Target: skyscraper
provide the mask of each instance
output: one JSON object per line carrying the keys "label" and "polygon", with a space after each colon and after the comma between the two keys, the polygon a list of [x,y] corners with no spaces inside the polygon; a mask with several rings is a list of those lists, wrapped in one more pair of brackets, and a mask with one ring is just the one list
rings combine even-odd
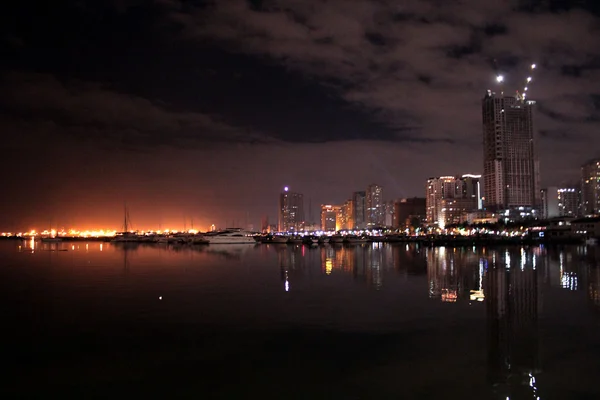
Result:
{"label": "skyscraper", "polygon": [[533,111],[534,101],[527,100],[519,96],[499,96],[488,90],[482,102],[484,163],[484,186],[485,208],[492,211],[511,210],[532,210],[539,206],[539,163],[536,156],[533,117]]}
{"label": "skyscraper", "polygon": [[426,195],[426,202],[427,222],[433,224],[437,224],[441,227],[460,222],[466,218],[466,214],[471,212],[480,208],[481,202],[479,179],[479,175],[466,174],[462,176],[446,176],[429,178],[427,182]]}
{"label": "skyscraper", "polygon": [[596,214],[600,213],[600,159],[594,159],[581,166],[581,184],[582,206],[582,210],[585,215]]}
{"label": "skyscraper", "polygon": [[280,232],[295,231],[299,231],[304,229],[304,211],[303,194],[290,192],[288,187],[285,187],[283,192],[279,195],[279,212],[278,229]]}
{"label": "skyscraper", "polygon": [[385,209],[383,199],[383,187],[376,184],[372,184],[367,187],[366,196],[366,222],[367,228],[379,227],[385,225]]}
{"label": "skyscraper", "polygon": [[352,214],[354,226],[352,227],[355,229],[365,229],[366,227],[365,209],[366,209],[366,191],[358,191],[353,193],[352,202],[353,211]]}

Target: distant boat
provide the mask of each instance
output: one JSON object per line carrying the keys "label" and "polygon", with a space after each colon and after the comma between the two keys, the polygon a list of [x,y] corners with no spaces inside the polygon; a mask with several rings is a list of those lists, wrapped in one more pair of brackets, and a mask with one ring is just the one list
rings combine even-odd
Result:
{"label": "distant boat", "polygon": [[[40,239],[42,241],[40,242],[49,243],[54,243],[61,242],[64,240],[58,236],[58,225],[57,228],[55,235],[54,233],[54,236],[50,235],[51,236],[45,236]],[[50,231],[52,232],[52,228]]]}
{"label": "distant boat", "polygon": [[117,232],[115,236],[111,242],[119,242],[123,243],[128,242],[140,242],[140,236],[136,233],[131,231],[131,226],[129,214],[127,206],[124,206],[124,215],[123,232]]}
{"label": "distant boat", "polygon": [[231,228],[224,231],[209,233],[204,236],[204,239],[208,241],[209,245],[212,244],[256,244],[256,240],[254,239],[254,235],[250,232],[244,231],[238,228]]}
{"label": "distant boat", "polygon": [[262,236],[261,242],[264,243],[282,244],[286,244],[288,241],[289,237],[285,235],[268,235],[263,237]]}
{"label": "distant boat", "polygon": [[332,243],[343,243],[344,239],[345,238],[341,235],[337,234],[331,236],[329,242]]}
{"label": "distant boat", "polygon": [[368,238],[364,236],[351,235],[347,235],[344,239],[344,243],[356,244],[359,243],[365,243],[369,241],[369,238]]}

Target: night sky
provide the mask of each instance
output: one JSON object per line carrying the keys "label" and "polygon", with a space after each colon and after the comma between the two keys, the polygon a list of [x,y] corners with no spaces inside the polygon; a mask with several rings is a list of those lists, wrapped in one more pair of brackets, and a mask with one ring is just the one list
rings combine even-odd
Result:
{"label": "night sky", "polygon": [[0,93],[0,157],[2,161],[0,231],[48,227],[119,228],[126,201],[135,228],[180,228],[193,217],[196,227],[254,224],[257,229],[264,214],[276,223],[277,196],[284,185],[305,194],[307,215],[310,198],[315,222],[321,203],[340,203],[372,182],[383,185],[386,199],[424,195],[427,177],[482,172],[481,99],[487,89],[499,90],[494,78],[499,72],[506,76],[505,93],[522,88],[532,62],[537,64],[528,98],[536,100],[542,187],[577,182],[581,163],[600,154],[600,8],[597,1],[362,0],[184,1],[107,1],[11,2],[0,15],[1,68]]}

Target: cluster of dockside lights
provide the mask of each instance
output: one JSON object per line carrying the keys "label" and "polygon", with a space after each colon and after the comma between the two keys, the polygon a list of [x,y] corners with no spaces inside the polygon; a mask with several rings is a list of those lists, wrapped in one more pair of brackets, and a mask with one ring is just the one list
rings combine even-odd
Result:
{"label": "cluster of dockside lights", "polygon": [[[502,229],[495,229],[492,227],[483,225],[481,226],[439,228],[441,227],[418,228],[413,231],[407,230],[401,231],[386,229],[358,230],[326,231],[305,231],[283,232],[274,233],[277,235],[314,236],[330,236],[335,234],[344,235],[352,235],[376,237],[390,235],[399,235],[411,237],[419,237],[431,235],[443,235],[467,237],[472,236],[517,237],[522,237],[532,232],[530,231],[544,229],[539,227],[502,227]],[[53,230],[48,230],[40,231],[32,230],[25,232],[4,232],[0,233],[0,237],[20,237],[28,239],[35,238],[53,237],[66,238],[111,238],[116,236],[119,232],[115,230],[89,230],[81,231],[73,229],[59,231]],[[131,233],[150,236],[154,235],[199,234],[203,233],[193,229],[189,230],[168,230],[146,231],[131,231]]]}

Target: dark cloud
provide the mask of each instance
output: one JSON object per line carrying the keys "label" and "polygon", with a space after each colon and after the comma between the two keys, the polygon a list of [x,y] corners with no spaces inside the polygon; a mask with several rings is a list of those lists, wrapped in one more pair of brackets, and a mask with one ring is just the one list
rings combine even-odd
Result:
{"label": "dark cloud", "polygon": [[[194,147],[214,145],[221,143],[261,143],[274,141],[266,137],[226,124],[209,115],[190,112],[178,112],[159,102],[153,102],[147,99],[114,91],[100,84],[76,81],[63,83],[51,75],[31,73],[7,73],[2,76],[0,89],[4,95],[0,98],[0,111],[4,114],[5,124],[9,118],[13,120],[12,128],[27,132],[42,130],[57,137],[71,136],[72,139],[102,143],[110,147],[115,146],[142,149],[158,146]],[[32,125],[37,127],[32,131]]]}

